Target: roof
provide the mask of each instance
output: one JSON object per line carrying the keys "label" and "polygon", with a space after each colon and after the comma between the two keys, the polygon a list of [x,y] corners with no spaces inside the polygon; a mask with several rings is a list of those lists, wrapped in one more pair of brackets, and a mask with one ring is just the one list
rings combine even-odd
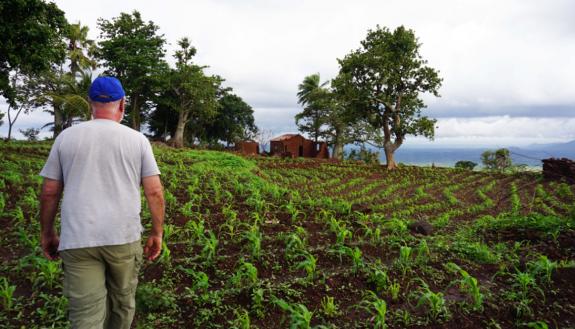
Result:
{"label": "roof", "polygon": [[272,139],[270,140],[272,141],[283,141],[288,140],[294,137],[299,136],[303,138],[304,137],[299,134],[286,134],[279,136]]}

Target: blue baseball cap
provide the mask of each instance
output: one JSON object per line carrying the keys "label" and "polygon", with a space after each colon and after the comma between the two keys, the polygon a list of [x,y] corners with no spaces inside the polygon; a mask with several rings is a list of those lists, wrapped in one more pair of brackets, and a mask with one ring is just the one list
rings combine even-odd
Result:
{"label": "blue baseball cap", "polygon": [[90,87],[89,92],[89,97],[92,101],[104,103],[113,102],[121,99],[126,95],[120,82],[117,78],[104,76],[100,76],[93,81]]}

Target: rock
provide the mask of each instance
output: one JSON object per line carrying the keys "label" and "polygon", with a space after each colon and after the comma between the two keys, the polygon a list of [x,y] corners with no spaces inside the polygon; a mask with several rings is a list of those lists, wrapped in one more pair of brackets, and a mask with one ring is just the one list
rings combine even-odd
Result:
{"label": "rock", "polygon": [[417,221],[409,224],[409,229],[410,229],[412,233],[416,233],[424,235],[429,235],[433,234],[433,226],[429,223],[425,221]]}

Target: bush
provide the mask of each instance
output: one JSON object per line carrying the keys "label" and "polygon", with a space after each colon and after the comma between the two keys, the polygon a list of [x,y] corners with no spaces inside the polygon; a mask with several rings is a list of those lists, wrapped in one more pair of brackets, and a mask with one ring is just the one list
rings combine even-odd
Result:
{"label": "bush", "polygon": [[357,160],[365,162],[367,164],[379,164],[379,157],[380,153],[378,152],[372,151],[362,146],[359,150],[351,150],[350,153],[345,156],[346,161],[347,160]]}
{"label": "bush", "polygon": [[455,164],[455,168],[459,168],[469,170],[473,170],[477,165],[477,163],[470,161],[457,161]]}

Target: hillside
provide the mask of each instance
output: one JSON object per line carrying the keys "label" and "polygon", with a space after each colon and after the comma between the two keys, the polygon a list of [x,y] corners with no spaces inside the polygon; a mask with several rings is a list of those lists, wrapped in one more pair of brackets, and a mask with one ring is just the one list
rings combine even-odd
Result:
{"label": "hillside", "polygon": [[[285,328],[323,325],[328,328],[501,328],[522,327],[538,321],[560,328],[575,326],[575,187],[559,182],[543,181],[539,174],[508,175],[440,168],[403,167],[394,171],[357,163],[273,158],[243,158],[230,153],[155,147],[166,195],[167,213],[164,248],[160,260],[144,264],[139,282],[137,328]],[[37,176],[50,149],[47,143],[0,143],[0,224],[2,228],[0,282],[3,305],[0,322],[7,327],[66,327],[66,300],[62,295],[62,268],[44,259],[38,247],[38,193],[42,178]],[[143,222],[149,230],[150,215],[144,204]]]}

